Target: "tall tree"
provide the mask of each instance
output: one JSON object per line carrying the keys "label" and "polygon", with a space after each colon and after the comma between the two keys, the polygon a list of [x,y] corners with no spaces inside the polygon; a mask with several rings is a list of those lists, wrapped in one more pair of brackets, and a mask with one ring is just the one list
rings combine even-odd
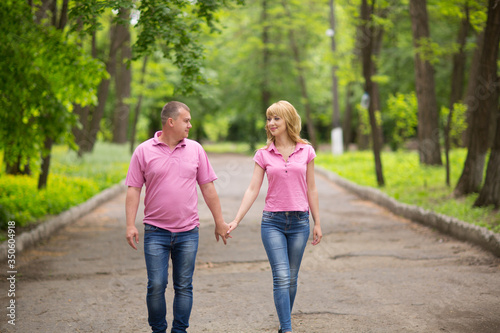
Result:
{"label": "tall tree", "polygon": [[468,33],[470,27],[468,2],[464,4],[463,14],[464,16],[461,21],[457,39],[458,51],[453,56],[453,66],[451,80],[451,88],[449,108],[449,112],[444,132],[445,136],[445,147],[446,169],[446,184],[450,187],[450,164],[449,159],[451,122],[453,118],[454,105],[460,101],[463,95],[464,87],[465,74],[466,58],[466,54],[465,50]]}
{"label": "tall tree", "polygon": [[128,100],[131,95],[131,89],[132,73],[130,61],[132,57],[130,27],[130,9],[126,8],[121,8],[118,15],[121,24],[117,25],[114,38],[123,41],[120,45],[117,56],[116,67],[116,74],[114,78],[116,96],[116,100],[113,117],[113,142],[118,143],[127,143],[127,132],[129,121],[130,106]]}
{"label": "tall tree", "polygon": [[[331,67],[332,85],[331,91],[332,95],[332,103],[333,107],[332,118],[332,132],[331,136],[332,144],[332,152],[335,154],[342,154],[344,149],[343,138],[343,129],[341,125],[340,118],[339,99],[338,88],[337,65],[333,63]],[[329,6],[330,10],[329,13],[330,29],[328,30],[331,40],[331,50],[334,55],[336,51],[335,28],[336,30],[335,5],[334,0],[329,0]]]}
{"label": "tall tree", "polygon": [[434,72],[433,66],[430,62],[426,53],[429,49],[430,41],[430,34],[426,0],[410,0],[410,13],[412,25],[413,40],[415,51],[415,69],[416,89],[418,104],[418,135],[420,162],[429,165],[442,165],[439,137],[439,111],[436,98]]}
{"label": "tall tree", "polygon": [[[468,100],[474,100],[476,105],[471,111],[470,115],[468,149],[467,156],[461,176],[454,190],[454,195],[459,196],[465,195],[479,191],[483,178],[485,161],[489,146],[489,132],[490,128],[491,114],[497,110],[498,104],[498,82],[497,69],[499,38],[499,18],[500,4],[498,0],[489,0],[488,9],[488,16],[484,33],[484,41],[480,56],[477,75],[469,79],[473,80],[473,87],[470,92],[474,92],[474,95],[465,97]],[[482,199],[484,203],[487,200]]]}
{"label": "tall tree", "polygon": [[102,76],[101,66],[85,54],[83,49],[63,30],[67,9],[64,0],[60,12],[52,1],[41,1],[36,9],[25,2],[15,1],[2,1],[0,5],[0,12],[3,19],[0,23],[0,27],[3,33],[0,37],[0,123],[0,143],[4,151],[4,161],[7,166],[14,164],[25,166],[29,161],[39,166],[41,152],[44,159],[38,187],[45,187],[50,163],[50,149],[53,142],[65,142],[71,145],[73,141],[68,130],[75,120],[71,105],[74,100],[83,105],[91,103],[95,86]]}
{"label": "tall tree", "polygon": [[361,5],[361,24],[360,29],[362,38],[360,42],[363,70],[363,76],[365,80],[365,91],[369,97],[368,109],[372,139],[372,147],[374,155],[375,165],[375,169],[378,186],[384,186],[385,183],[383,173],[382,163],[380,154],[382,145],[379,126],[377,122],[376,113],[380,109],[378,88],[376,82],[372,81],[372,77],[376,72],[376,67],[373,60],[374,54],[378,53],[381,44],[382,32],[382,28],[377,28],[373,21],[374,11],[376,1],[373,0],[370,7],[367,0],[362,0]]}
{"label": "tall tree", "polygon": [[[134,9],[140,12],[140,17],[135,27],[137,31],[137,38],[133,46],[133,61],[159,51],[179,69],[181,75],[181,79],[177,86],[178,92],[186,94],[193,93],[196,85],[207,81],[201,69],[204,49],[199,39],[203,26],[207,26],[213,31],[217,30],[217,20],[214,14],[219,8],[234,2],[241,4],[243,0],[183,1],[170,0],[166,1],[105,0],[99,1],[91,1],[75,0],[70,13],[74,19],[72,23],[73,29],[91,34],[102,28],[102,16],[110,9],[118,10],[123,9]],[[91,151],[96,140],[107,99],[109,91],[110,80],[114,79],[116,58],[118,49],[124,41],[115,36],[119,34],[120,17],[115,17],[115,24],[113,28],[108,58],[104,60],[109,76],[102,81],[98,90],[98,103],[94,110],[77,109],[83,113],[79,118],[85,117],[80,121],[84,127],[80,147],[81,151]]]}
{"label": "tall tree", "polygon": [[[307,133],[311,142],[312,146],[317,150],[318,144],[316,138],[316,133],[312,117],[311,103],[307,87],[306,76],[305,70],[303,65],[303,61],[296,38],[296,33],[291,23],[288,32],[290,43],[291,48],[297,72],[301,95],[305,110],[306,114],[306,119]],[[290,20],[290,24],[292,21],[292,14],[288,5],[287,0],[282,0],[282,4],[284,9],[287,16]]]}
{"label": "tall tree", "polygon": [[500,89],[497,63],[498,59],[498,52],[500,40],[500,0],[490,0],[488,6],[488,17],[485,32],[485,39],[489,42],[484,44],[481,58],[480,73],[480,77],[485,77],[488,83],[486,87],[490,93],[485,96],[486,98],[480,102],[480,108],[495,108],[497,121],[495,138],[491,151],[487,169],[485,183],[474,205],[481,206],[493,205],[497,208],[500,207],[500,109],[499,101]]}
{"label": "tall tree", "polygon": [[[262,58],[261,73],[262,77],[261,86],[261,110],[264,111],[270,106],[271,102],[271,93],[269,85],[270,65],[270,58],[271,54],[270,49],[270,36],[269,38],[270,30],[268,16],[269,7],[268,0],[262,0],[262,5],[260,22],[262,27]],[[256,117],[252,118],[251,131],[250,150],[253,151],[255,150],[256,142],[257,137],[255,132],[256,130]]]}
{"label": "tall tree", "polygon": [[148,56],[145,56],[143,59],[140,82],[139,81],[139,86],[141,90],[139,94],[135,108],[134,117],[132,123],[131,133],[130,138],[130,153],[133,154],[135,147],[135,142],[137,131],[137,125],[139,118],[141,108],[144,94],[142,90],[144,85],[145,78],[147,65],[148,61]]}

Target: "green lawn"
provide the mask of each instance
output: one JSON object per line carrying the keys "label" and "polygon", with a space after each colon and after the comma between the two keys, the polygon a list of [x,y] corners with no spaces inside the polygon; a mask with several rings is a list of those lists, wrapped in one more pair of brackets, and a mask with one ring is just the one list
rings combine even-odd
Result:
{"label": "green lawn", "polygon": [[[432,211],[457,218],[464,221],[485,227],[496,232],[500,232],[500,214],[492,208],[473,208],[472,206],[478,194],[458,199],[452,197],[453,190],[461,174],[466,155],[466,149],[457,149],[452,151],[450,155],[451,175],[451,186],[447,187],[445,181],[445,167],[420,166],[418,153],[413,151],[382,152],[382,160],[383,170],[386,186],[378,189],[401,202],[419,206]],[[357,184],[366,186],[377,187],[376,176],[375,178],[373,153],[369,151],[361,151],[357,152],[349,152],[339,156],[333,156],[332,154],[319,152],[316,160],[316,164],[341,176]]]}
{"label": "green lawn", "polygon": [[104,189],[116,184],[125,178],[130,160],[130,156],[128,145],[117,145],[106,143],[98,143],[95,147],[93,153],[86,155],[82,158],[78,158],[75,152],[69,150],[64,146],[55,146],[53,151],[47,189],[37,190],[38,178],[36,174],[31,176],[14,176],[3,174],[4,166],[0,163],[0,208],[0,229],[5,229],[9,220],[15,221],[18,227],[28,227],[38,223],[49,216],[58,214],[74,206],[84,202]]}

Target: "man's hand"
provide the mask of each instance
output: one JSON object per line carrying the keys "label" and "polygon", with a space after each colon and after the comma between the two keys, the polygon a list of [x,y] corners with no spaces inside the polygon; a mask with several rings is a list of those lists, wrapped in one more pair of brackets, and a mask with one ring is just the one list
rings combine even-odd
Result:
{"label": "man's hand", "polygon": [[[134,226],[128,226],[126,232],[126,237],[127,241],[131,247],[137,250],[137,248],[136,244],[140,243],[139,242],[139,234],[137,228]],[[135,240],[135,244],[134,242]]]}
{"label": "man's hand", "polygon": [[216,223],[215,230],[215,237],[218,243],[219,239],[219,237],[221,237],[225,246],[227,243],[227,239],[233,237],[228,234],[229,226],[229,225],[224,222],[225,223]]}

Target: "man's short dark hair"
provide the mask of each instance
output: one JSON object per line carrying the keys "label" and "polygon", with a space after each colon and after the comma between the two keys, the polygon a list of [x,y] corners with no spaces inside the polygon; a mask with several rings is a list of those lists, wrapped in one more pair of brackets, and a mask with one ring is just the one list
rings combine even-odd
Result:
{"label": "man's short dark hair", "polygon": [[189,107],[185,104],[177,101],[169,101],[163,108],[161,114],[161,122],[163,127],[167,122],[168,118],[177,119],[178,116],[181,110],[184,109],[190,112],[190,111]]}

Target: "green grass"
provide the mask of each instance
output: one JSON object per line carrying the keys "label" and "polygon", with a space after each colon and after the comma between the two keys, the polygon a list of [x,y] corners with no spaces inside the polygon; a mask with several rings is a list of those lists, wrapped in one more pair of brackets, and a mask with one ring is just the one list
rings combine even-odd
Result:
{"label": "green grass", "polygon": [[[58,214],[65,210],[82,203],[101,191],[119,182],[125,178],[130,160],[129,149],[127,145],[117,145],[106,143],[98,143],[95,147],[93,153],[79,158],[76,153],[63,146],[56,146],[53,150],[50,171],[47,188],[39,191],[37,189],[38,178],[36,174],[32,176],[11,176],[4,173],[0,174],[0,229],[5,229],[8,221],[13,219],[20,228],[29,228],[39,223],[50,216]],[[4,166],[0,164],[0,170],[4,170]]]}
{"label": "green grass", "polygon": [[[466,149],[457,149],[450,152],[450,172],[451,187],[446,186],[445,179],[445,167],[422,166],[419,162],[418,153],[413,151],[383,152],[381,157],[386,186],[378,189],[401,202],[418,206],[435,212],[454,217],[466,222],[485,227],[496,232],[500,232],[500,214],[491,207],[483,208],[473,208],[472,206],[478,194],[471,195],[465,198],[453,199],[452,192],[461,174],[466,155]],[[369,151],[362,151],[358,152],[349,152],[339,156],[333,156],[332,154],[319,152],[316,160],[316,164],[341,176],[359,185],[377,187],[374,165],[373,153]]]}

